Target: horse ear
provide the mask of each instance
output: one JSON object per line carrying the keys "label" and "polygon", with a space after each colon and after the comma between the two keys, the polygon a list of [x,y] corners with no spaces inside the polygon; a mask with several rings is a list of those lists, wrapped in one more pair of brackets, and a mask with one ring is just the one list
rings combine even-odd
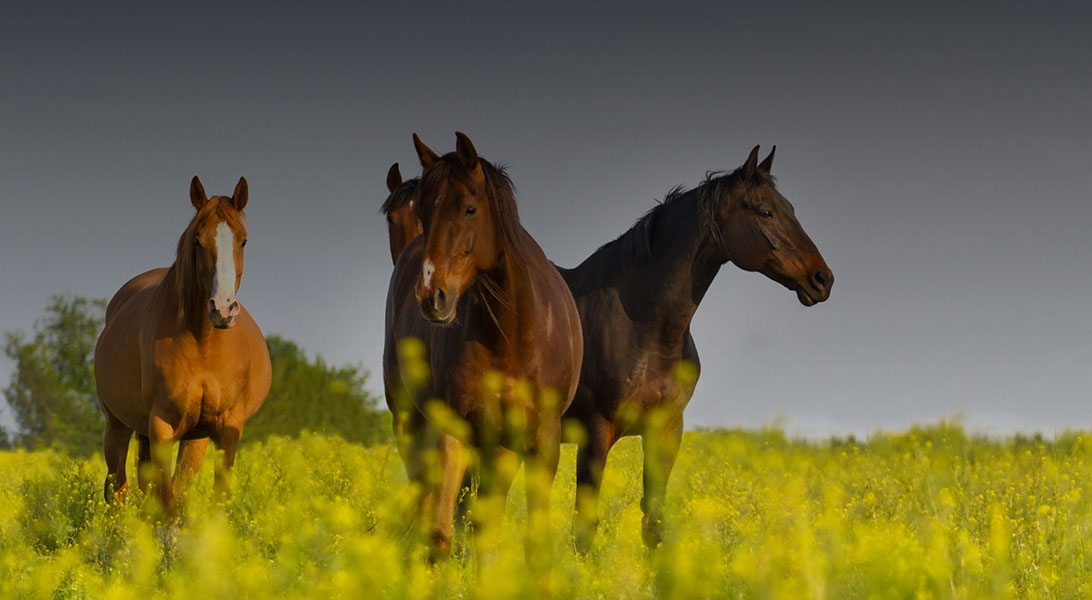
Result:
{"label": "horse ear", "polygon": [[195,175],[191,180],[190,193],[191,202],[196,209],[200,210],[207,200],[206,194],[202,184],[198,176]]}
{"label": "horse ear", "polygon": [[461,132],[456,132],[457,141],[456,148],[456,154],[461,163],[469,170],[476,170],[479,166],[479,158],[475,148],[467,135]]}
{"label": "horse ear", "polygon": [[231,200],[232,205],[238,210],[241,211],[245,208],[248,200],[248,185],[245,177],[240,177]]}
{"label": "horse ear", "polygon": [[399,170],[399,166],[397,162],[390,167],[387,176],[387,185],[389,192],[393,193],[402,185],[403,180]]}
{"label": "horse ear", "polygon": [[413,136],[414,145],[416,150],[422,167],[426,168],[439,158],[437,154],[424,144],[415,132]]}
{"label": "horse ear", "polygon": [[769,174],[771,170],[775,152],[776,150],[776,145],[774,145],[771,150],[769,154],[757,167],[758,171],[763,172]]}
{"label": "horse ear", "polygon": [[759,146],[756,144],[743,166],[745,179],[750,180],[754,175],[757,170]]}

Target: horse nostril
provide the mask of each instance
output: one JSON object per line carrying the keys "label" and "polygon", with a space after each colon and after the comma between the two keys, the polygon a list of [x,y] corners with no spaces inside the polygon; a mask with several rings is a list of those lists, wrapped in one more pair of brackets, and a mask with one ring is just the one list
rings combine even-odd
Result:
{"label": "horse nostril", "polygon": [[446,294],[444,290],[438,287],[434,292],[433,299],[433,303],[434,307],[438,309],[443,307],[446,302]]}
{"label": "horse nostril", "polygon": [[826,273],[822,271],[816,271],[812,276],[812,282],[814,287],[821,290],[825,288],[829,284],[831,277]]}
{"label": "horse nostril", "polygon": [[229,313],[233,314],[237,312],[239,308],[239,305],[237,301],[234,301],[230,304],[229,309]]}

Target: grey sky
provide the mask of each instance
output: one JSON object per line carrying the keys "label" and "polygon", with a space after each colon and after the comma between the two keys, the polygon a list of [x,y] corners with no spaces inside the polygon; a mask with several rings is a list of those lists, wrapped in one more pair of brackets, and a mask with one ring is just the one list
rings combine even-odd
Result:
{"label": "grey sky", "polygon": [[409,135],[416,130],[438,152],[453,149],[455,129],[468,132],[482,156],[510,165],[524,224],[556,263],[572,266],[627,228],[674,184],[695,185],[707,170],[735,168],[754,144],[779,145],[773,172],[837,278],[830,301],[806,310],[778,284],[730,266],[723,269],[694,320],[694,332],[705,370],[686,418],[689,424],[756,426],[783,415],[790,430],[819,434],[897,427],[963,413],[969,426],[991,432],[1092,427],[1092,320],[1085,305],[1092,296],[1092,118],[1092,9],[1085,3],[1003,7],[845,5],[713,2],[648,9],[575,6],[470,8],[462,6],[371,9],[288,4],[167,9],[149,4],[109,11],[89,4],[3,8],[0,15],[0,330],[28,329],[53,292],[109,297],[132,274],[171,262],[175,242],[190,215],[188,181],[199,173],[209,193],[229,193],[240,174],[250,181],[250,242],[240,297],[267,333],[280,333],[335,363],[360,362],[373,371],[372,388],[379,392],[384,298],[391,269],[383,219],[377,214],[388,166],[397,160],[408,177],[418,170]]}

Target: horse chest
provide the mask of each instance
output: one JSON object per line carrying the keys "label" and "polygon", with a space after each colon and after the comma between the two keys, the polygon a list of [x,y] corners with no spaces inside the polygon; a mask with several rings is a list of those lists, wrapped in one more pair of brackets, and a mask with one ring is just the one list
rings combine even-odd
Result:
{"label": "horse chest", "polygon": [[242,398],[249,366],[243,361],[233,359],[231,354],[220,349],[202,348],[191,344],[181,343],[177,344],[165,344],[157,349],[154,370],[155,385],[152,391],[158,390],[162,392],[162,399],[187,421],[210,423],[233,408]]}

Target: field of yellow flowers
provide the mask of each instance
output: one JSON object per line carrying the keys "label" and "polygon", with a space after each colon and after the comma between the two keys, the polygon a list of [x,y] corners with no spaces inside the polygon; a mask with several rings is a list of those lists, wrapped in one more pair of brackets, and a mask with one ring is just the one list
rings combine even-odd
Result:
{"label": "field of yellow flowers", "polygon": [[526,509],[519,480],[510,494],[502,533],[484,566],[468,534],[459,534],[454,558],[433,566],[408,533],[410,491],[397,452],[388,446],[367,448],[326,437],[276,438],[241,450],[230,500],[212,501],[211,454],[182,516],[176,521],[162,519],[156,502],[133,489],[127,505],[108,505],[100,499],[105,469],[98,458],[75,460],[49,452],[0,452],[0,596],[7,598],[523,598],[1079,598],[1092,597],[1092,489],[1092,444],[1085,434],[1063,434],[1052,440],[1032,438],[987,439],[968,436],[957,426],[939,425],[903,433],[813,442],[788,439],[777,430],[688,432],[669,490],[665,544],[647,551],[640,540],[640,440],[627,439],[612,452],[603,491],[603,522],[594,549],[584,557],[573,552],[570,537],[574,485],[572,449],[567,446],[553,494],[552,545],[548,571],[532,577],[521,544]]}

